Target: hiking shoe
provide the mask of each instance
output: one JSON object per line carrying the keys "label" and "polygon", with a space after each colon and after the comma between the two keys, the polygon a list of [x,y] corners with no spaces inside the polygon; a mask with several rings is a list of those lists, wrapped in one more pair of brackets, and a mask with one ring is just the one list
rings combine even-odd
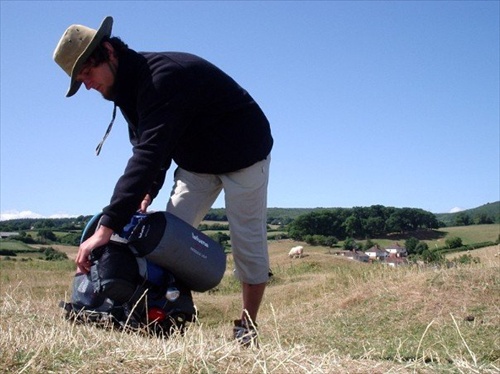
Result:
{"label": "hiking shoe", "polygon": [[233,334],[233,338],[238,341],[241,345],[245,347],[249,347],[253,346],[258,347],[258,334],[256,328],[257,327],[255,323],[250,324],[244,320],[234,320]]}

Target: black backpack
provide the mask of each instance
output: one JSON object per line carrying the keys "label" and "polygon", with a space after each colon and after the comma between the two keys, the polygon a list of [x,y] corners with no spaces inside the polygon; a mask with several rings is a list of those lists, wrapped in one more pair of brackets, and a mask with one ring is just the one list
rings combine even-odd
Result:
{"label": "black backpack", "polygon": [[[204,243],[208,243],[218,252],[214,255],[217,259],[217,269],[221,268],[221,247],[190,226],[167,213],[163,213],[160,218],[157,214],[152,221],[149,215],[135,215],[120,235],[114,234],[111,241],[105,246],[94,249],[90,257],[91,265],[89,274],[76,274],[73,280],[71,302],[60,302],[67,319],[80,323],[90,323],[105,327],[115,327],[121,329],[142,330],[156,334],[168,335],[176,330],[183,331],[187,323],[195,321],[196,313],[190,287],[163,266],[158,265],[137,251],[136,246],[149,253],[158,250],[163,254],[162,262],[168,261],[168,251],[164,233],[166,225],[164,217],[174,220],[177,232],[188,229],[195,230],[198,242],[200,233]],[[219,269],[216,274],[212,266],[210,270],[211,274],[208,284],[202,273],[194,277],[183,270],[181,265],[179,274],[201,291],[217,285],[222,276]],[[99,225],[100,213],[88,223],[82,235],[81,243],[93,234]],[[191,243],[180,244],[178,235],[171,241],[175,243],[176,262],[179,256],[178,250],[182,247],[192,248]],[[163,237],[162,245],[158,249],[158,241],[154,239],[155,247],[151,248],[151,239]],[[206,267],[211,265],[205,258],[199,266]],[[185,267],[193,267],[193,262],[185,261]],[[150,235],[145,235],[145,227]]]}

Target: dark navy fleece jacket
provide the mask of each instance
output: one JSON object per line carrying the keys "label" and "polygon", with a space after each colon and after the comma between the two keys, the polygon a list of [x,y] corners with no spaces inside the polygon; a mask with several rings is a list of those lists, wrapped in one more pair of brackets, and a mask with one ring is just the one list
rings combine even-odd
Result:
{"label": "dark navy fleece jacket", "polygon": [[249,166],[267,157],[271,150],[273,141],[268,120],[254,99],[229,76],[209,62],[191,54],[174,52],[154,53],[140,53],[130,50],[120,55],[115,83],[116,96],[114,100],[128,123],[133,153],[116,185],[109,205],[103,209],[102,224],[119,232],[138,209],[140,203],[146,194],[156,197],[163,184],[166,172],[173,159],[178,166],[190,171],[199,173],[220,174],[235,171]]}

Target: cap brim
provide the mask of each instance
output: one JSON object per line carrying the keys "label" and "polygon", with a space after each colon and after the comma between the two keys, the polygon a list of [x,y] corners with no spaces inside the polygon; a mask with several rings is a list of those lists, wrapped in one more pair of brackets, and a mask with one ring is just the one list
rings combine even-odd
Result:
{"label": "cap brim", "polygon": [[81,82],[76,81],[76,76],[80,71],[84,64],[93,52],[97,45],[99,44],[103,37],[109,37],[111,34],[113,22],[113,18],[111,16],[107,16],[102,22],[99,28],[91,41],[87,47],[78,58],[75,63],[72,70],[70,84],[66,97],[71,97],[77,92],[81,85]]}

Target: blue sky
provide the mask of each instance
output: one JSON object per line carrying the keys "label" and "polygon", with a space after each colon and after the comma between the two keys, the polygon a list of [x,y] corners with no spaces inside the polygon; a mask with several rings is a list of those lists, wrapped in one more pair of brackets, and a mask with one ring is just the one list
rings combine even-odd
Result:
{"label": "blue sky", "polygon": [[[52,60],[52,53],[65,28],[74,23],[97,28],[106,15],[114,16],[113,33],[138,51],[184,51],[198,54],[219,66],[243,86],[258,101],[271,122],[275,145],[272,156],[268,207],[349,207],[374,205],[421,208],[439,214],[456,208],[467,209],[500,200],[499,1],[162,1],[1,1],[1,65],[0,200],[1,218],[86,215],[97,213],[106,205],[131,153],[124,121],[120,114],[99,158],[93,153],[111,118],[112,104],[103,100],[97,92],[82,89],[72,98],[64,97],[70,80]],[[173,180],[170,169],[163,189],[151,208],[164,210]],[[219,198],[214,207],[223,207],[223,200]]]}

